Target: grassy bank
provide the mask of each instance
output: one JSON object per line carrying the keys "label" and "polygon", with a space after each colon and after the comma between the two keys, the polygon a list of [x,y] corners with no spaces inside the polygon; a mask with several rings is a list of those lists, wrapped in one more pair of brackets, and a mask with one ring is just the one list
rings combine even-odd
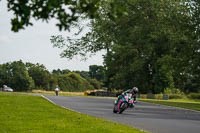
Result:
{"label": "grassy bank", "polygon": [[165,105],[170,106],[179,107],[187,109],[195,110],[200,111],[200,102],[199,100],[185,99],[178,99],[164,100],[148,99],[138,99],[141,101],[153,103]]}
{"label": "grassy bank", "polygon": [[73,112],[54,105],[41,97],[14,93],[8,93],[0,92],[0,125],[1,133],[40,133],[97,133],[117,133],[121,132],[134,133],[141,133],[143,132],[131,127],[119,124],[112,122],[106,121],[102,119],[86,115]]}

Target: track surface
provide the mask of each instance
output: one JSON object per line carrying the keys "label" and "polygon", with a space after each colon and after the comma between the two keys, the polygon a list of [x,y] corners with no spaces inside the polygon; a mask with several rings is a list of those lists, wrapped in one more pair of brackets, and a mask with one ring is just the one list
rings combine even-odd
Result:
{"label": "track surface", "polygon": [[104,118],[105,119],[109,120],[128,125],[134,127],[138,128],[154,133],[200,133],[200,112],[198,112],[187,110],[171,107],[153,104],[149,103],[139,102],[136,105],[134,109],[129,109],[124,111],[123,114],[115,114],[112,112],[114,99],[107,98],[79,97],[74,97],[68,96],[70,97],[62,96],[44,96],[56,104],[75,111],[86,114]]}

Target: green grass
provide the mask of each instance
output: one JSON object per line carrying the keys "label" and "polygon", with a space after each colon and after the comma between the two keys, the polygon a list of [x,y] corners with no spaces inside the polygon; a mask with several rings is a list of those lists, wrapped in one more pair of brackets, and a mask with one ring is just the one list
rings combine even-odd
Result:
{"label": "green grass", "polygon": [[[84,92],[69,92],[59,91],[59,96],[84,96]],[[54,95],[55,97],[55,92],[53,91],[37,90],[31,90],[33,91],[29,93],[32,94],[37,94],[50,95]]]}
{"label": "green grass", "polygon": [[13,93],[8,93],[0,92],[0,129],[1,133],[124,133],[122,132],[131,133],[145,133],[134,128],[116,123],[107,121],[100,118],[95,117],[82,114],[67,110],[57,106],[38,96],[32,96],[23,94]]}
{"label": "green grass", "polygon": [[140,99],[140,101],[148,102],[153,103],[165,105],[170,106],[179,107],[183,108],[188,109],[199,111],[200,111],[200,102],[199,100],[185,99],[178,99],[164,100],[148,99]]}

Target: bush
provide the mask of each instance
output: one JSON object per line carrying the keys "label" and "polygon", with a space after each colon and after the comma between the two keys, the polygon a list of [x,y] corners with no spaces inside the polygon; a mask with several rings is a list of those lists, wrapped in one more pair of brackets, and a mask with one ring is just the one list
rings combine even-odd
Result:
{"label": "bush", "polygon": [[184,93],[179,90],[181,89],[173,88],[167,88],[165,89],[164,90],[164,94],[177,94],[182,95]]}
{"label": "bush", "polygon": [[155,96],[155,100],[156,99],[162,100],[163,98],[163,94],[156,94]]}
{"label": "bush", "polygon": [[190,93],[188,96],[188,98],[195,99],[199,99],[200,101],[200,93]]}
{"label": "bush", "polygon": [[88,96],[89,94],[89,92],[85,91],[84,92],[84,96]]}
{"label": "bush", "polygon": [[139,98],[146,99],[147,97],[147,95],[145,94],[139,94]]}
{"label": "bush", "polygon": [[90,84],[86,79],[82,78],[79,74],[75,73],[69,73],[67,74],[66,74],[58,76],[58,84],[62,91],[78,92],[83,92],[87,90],[91,90],[95,88],[91,85]]}
{"label": "bush", "polygon": [[95,79],[90,79],[88,80],[90,84],[95,88],[93,89],[100,89],[101,87],[101,83]]}
{"label": "bush", "polygon": [[182,99],[186,96],[179,94],[170,94],[169,97],[169,99]]}
{"label": "bush", "polygon": [[185,98],[185,97],[184,93],[179,90],[181,89],[173,88],[167,88],[164,90],[164,94],[168,94],[169,95],[169,99],[181,99]]}
{"label": "bush", "polygon": [[147,95],[147,99],[155,99],[155,94],[148,93]]}

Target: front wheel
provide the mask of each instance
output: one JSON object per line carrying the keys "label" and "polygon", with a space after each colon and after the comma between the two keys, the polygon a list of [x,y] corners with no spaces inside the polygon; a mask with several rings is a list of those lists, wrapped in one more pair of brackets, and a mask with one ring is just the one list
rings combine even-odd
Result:
{"label": "front wheel", "polygon": [[113,112],[113,113],[117,113],[118,112],[117,109],[117,105],[114,105]]}
{"label": "front wheel", "polygon": [[128,109],[128,103],[124,102],[123,101],[120,105],[120,107],[119,114],[121,114],[127,107]]}

